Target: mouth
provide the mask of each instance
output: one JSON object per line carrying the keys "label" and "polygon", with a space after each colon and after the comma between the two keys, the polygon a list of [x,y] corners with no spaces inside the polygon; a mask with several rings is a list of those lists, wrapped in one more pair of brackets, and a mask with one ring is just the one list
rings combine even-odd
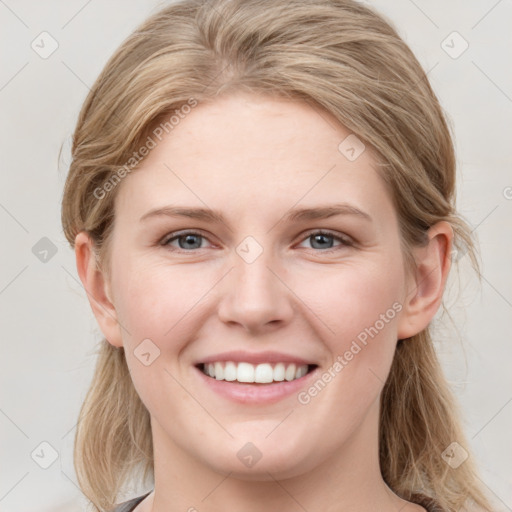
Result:
{"label": "mouth", "polygon": [[315,360],[289,353],[270,351],[253,352],[249,351],[234,350],[227,352],[212,354],[196,361],[193,366],[198,382],[200,393],[204,392],[208,397],[217,401],[217,397],[241,405],[263,406],[291,399],[304,387],[311,384],[319,376],[321,368]]}
{"label": "mouth", "polygon": [[299,364],[284,362],[280,362],[253,364],[248,362],[222,361],[217,362],[199,363],[196,367],[205,375],[213,380],[230,382],[232,383],[270,385],[279,383],[296,381],[311,373],[317,368],[317,364]]}

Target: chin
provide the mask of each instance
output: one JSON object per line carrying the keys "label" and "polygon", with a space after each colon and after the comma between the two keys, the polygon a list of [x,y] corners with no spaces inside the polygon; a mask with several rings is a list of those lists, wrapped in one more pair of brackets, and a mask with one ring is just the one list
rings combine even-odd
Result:
{"label": "chin", "polygon": [[266,442],[259,445],[256,443],[244,442],[241,446],[231,447],[217,456],[213,455],[205,463],[218,473],[223,474],[230,474],[230,478],[234,478],[247,481],[272,481],[276,479],[285,479],[295,477],[314,468],[313,455],[315,451],[313,446],[309,457],[305,451],[305,446],[301,444],[301,450],[299,454],[296,446],[283,447],[272,443]]}

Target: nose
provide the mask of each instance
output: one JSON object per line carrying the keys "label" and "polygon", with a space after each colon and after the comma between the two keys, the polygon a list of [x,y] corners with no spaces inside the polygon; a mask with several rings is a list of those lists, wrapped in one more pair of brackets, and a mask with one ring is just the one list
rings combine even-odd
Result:
{"label": "nose", "polygon": [[293,299],[293,294],[287,286],[286,281],[282,276],[285,272],[264,250],[255,261],[248,262],[238,255],[234,254],[234,267],[223,281],[222,295],[218,311],[219,318],[224,322],[230,324],[237,324],[252,334],[264,333],[277,328],[281,328],[291,320],[294,310],[292,305]]}

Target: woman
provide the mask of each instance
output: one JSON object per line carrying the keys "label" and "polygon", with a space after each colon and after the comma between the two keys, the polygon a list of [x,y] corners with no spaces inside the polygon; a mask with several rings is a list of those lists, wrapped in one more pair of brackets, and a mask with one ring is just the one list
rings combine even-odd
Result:
{"label": "woman", "polygon": [[[422,511],[491,510],[471,461],[456,404],[438,363],[428,327],[441,304],[453,247],[464,247],[477,267],[470,231],[454,209],[455,161],[451,137],[440,106],[419,63],[388,22],[368,8],[351,0],[286,1],[282,0],[185,0],[162,9],[138,28],[109,60],[82,108],[74,136],[72,162],[63,197],[62,218],[65,233],[76,254],[77,269],[104,337],[93,381],[82,408],[75,441],[75,465],[80,486],[97,510],[156,512],[180,510],[337,510]],[[152,491],[116,506],[129,480],[141,478],[152,477]]]}

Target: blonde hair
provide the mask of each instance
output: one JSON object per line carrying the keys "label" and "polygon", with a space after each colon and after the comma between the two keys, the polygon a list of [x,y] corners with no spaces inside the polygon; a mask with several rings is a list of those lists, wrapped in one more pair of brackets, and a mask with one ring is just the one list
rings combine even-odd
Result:
{"label": "blonde hair", "polygon": [[[185,0],[163,8],[140,25],[110,58],[91,90],[81,110],[73,138],[72,159],[62,201],[62,225],[71,247],[79,231],[86,231],[94,238],[102,268],[108,274],[109,262],[108,251],[114,216],[114,200],[118,187],[107,187],[120,168],[136,168],[133,154],[155,137],[155,127],[164,126],[171,130],[170,115],[187,104],[210,101],[236,90],[304,101],[328,112],[373,150],[398,214],[404,254],[412,266],[411,247],[424,243],[426,230],[439,220],[447,220],[454,229],[456,244],[467,252],[475,269],[479,269],[470,229],[455,210],[455,157],[451,134],[438,101],[420,64],[387,19],[353,0]],[[379,439],[381,472],[387,485],[400,497],[412,501],[418,494],[432,498],[446,511],[453,512],[464,506],[478,506],[491,511],[471,458],[455,469],[446,464],[441,454],[454,441],[470,451],[459,420],[459,410],[441,369],[428,328],[407,340],[399,340],[389,377],[382,392]],[[133,387],[123,350],[102,340],[92,383],[80,411],[75,440],[75,468],[80,486],[97,511],[112,509],[128,478],[141,466],[145,477],[153,476],[153,452],[149,414]]]}

